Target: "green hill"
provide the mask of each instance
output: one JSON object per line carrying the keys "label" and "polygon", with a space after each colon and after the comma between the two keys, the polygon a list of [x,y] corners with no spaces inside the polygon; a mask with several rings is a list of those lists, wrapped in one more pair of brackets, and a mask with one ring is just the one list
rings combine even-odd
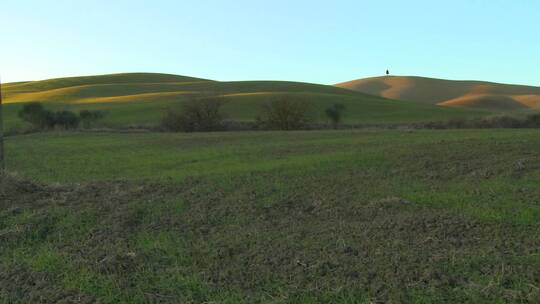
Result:
{"label": "green hill", "polygon": [[183,82],[208,81],[208,80],[183,76],[167,74],[147,73],[130,73],[128,74],[118,74],[91,76],[71,77],[54,79],[39,81],[21,82],[9,84],[6,85],[11,91],[20,92],[36,92],[85,85],[106,84],[142,83],[166,83]]}
{"label": "green hill", "polygon": [[76,77],[6,84],[4,88],[6,106],[6,119],[7,129],[16,129],[24,126],[16,114],[22,104],[30,102],[43,102],[48,108],[78,111],[85,109],[97,109],[109,112],[102,124],[108,127],[152,126],[157,124],[165,109],[177,106],[195,94],[210,94],[223,95],[227,102],[224,110],[230,120],[241,121],[252,121],[259,112],[262,104],[283,95],[292,95],[311,101],[314,105],[319,121],[326,121],[323,113],[325,108],[334,103],[343,103],[347,108],[345,122],[350,123],[379,124],[442,120],[485,115],[489,112],[465,109],[448,108],[419,103],[405,103],[332,86],[296,82],[276,81],[256,81],[224,82],[167,74],[132,73],[95,76]]}

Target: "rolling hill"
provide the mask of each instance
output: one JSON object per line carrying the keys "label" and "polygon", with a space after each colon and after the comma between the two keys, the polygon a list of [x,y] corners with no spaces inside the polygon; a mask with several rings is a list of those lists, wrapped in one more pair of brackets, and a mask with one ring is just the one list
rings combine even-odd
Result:
{"label": "rolling hill", "polygon": [[406,76],[387,76],[361,79],[338,84],[335,86],[392,99],[421,102],[423,103],[451,107],[464,107],[484,109],[492,111],[516,111],[532,109],[540,109],[540,87],[513,85],[475,81],[458,81]]}
{"label": "rolling hill", "polygon": [[107,115],[103,122],[106,127],[153,126],[157,124],[165,109],[177,106],[195,94],[216,94],[223,95],[227,102],[224,109],[228,119],[238,121],[253,121],[259,112],[262,104],[284,95],[291,95],[311,101],[314,106],[318,121],[325,121],[324,109],[335,103],[341,103],[346,106],[345,123],[377,124],[402,123],[425,121],[437,121],[455,118],[466,118],[490,115],[483,111],[448,108],[417,102],[406,103],[333,86],[305,83],[281,81],[249,81],[223,82],[168,74],[132,73],[94,76],[76,77],[6,84],[4,88],[6,106],[6,119],[7,129],[22,128],[22,122],[17,118],[17,113],[24,103],[33,102],[43,102],[48,108],[78,111],[85,109],[96,109],[106,111]]}

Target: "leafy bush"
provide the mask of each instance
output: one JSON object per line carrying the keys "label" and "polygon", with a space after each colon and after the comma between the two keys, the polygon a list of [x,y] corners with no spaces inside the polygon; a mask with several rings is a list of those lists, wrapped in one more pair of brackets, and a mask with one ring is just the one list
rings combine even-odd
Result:
{"label": "leafy bush", "polygon": [[193,98],[184,103],[179,110],[172,109],[168,109],[162,118],[161,125],[166,130],[177,132],[181,131],[186,132],[194,132],[215,131],[223,129],[223,124],[224,116],[221,111],[224,101],[222,97],[216,96],[211,97]]}
{"label": "leafy bush", "polygon": [[84,128],[89,128],[96,122],[101,119],[105,116],[105,112],[97,110],[81,110],[79,114],[81,122],[82,122]]}
{"label": "leafy bush", "polygon": [[308,123],[312,121],[312,118],[310,114],[311,104],[304,100],[295,98],[291,96],[283,96],[264,105],[261,114],[256,119],[258,126],[265,129],[290,130],[295,130],[304,128]]}
{"label": "leafy bush", "polygon": [[326,115],[330,120],[334,129],[337,129],[342,120],[342,114],[346,107],[342,104],[335,104],[325,110]]}

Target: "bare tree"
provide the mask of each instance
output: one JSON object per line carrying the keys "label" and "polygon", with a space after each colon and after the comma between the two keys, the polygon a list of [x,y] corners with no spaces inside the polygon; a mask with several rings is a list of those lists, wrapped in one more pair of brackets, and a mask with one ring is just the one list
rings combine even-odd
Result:
{"label": "bare tree", "polygon": [[293,95],[284,95],[263,105],[262,112],[256,119],[259,126],[266,129],[285,130],[295,130],[304,128],[312,119],[310,111],[312,107],[309,102],[301,98],[296,97]]}
{"label": "bare tree", "polygon": [[193,96],[184,103],[182,105],[179,109],[168,109],[162,118],[161,125],[166,130],[177,132],[181,131],[186,132],[196,132],[215,131],[223,129],[224,116],[221,109],[225,102],[225,99],[220,95],[210,95],[206,96]]}

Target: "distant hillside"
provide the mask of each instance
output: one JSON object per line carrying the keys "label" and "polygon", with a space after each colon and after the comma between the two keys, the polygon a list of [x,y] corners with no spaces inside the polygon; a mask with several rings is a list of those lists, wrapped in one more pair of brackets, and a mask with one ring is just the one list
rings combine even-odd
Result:
{"label": "distant hillside", "polygon": [[208,80],[190,77],[168,74],[146,73],[126,73],[124,74],[116,74],[92,76],[71,77],[54,79],[39,81],[32,81],[7,84],[6,87],[11,93],[20,93],[39,92],[56,89],[87,85],[91,85],[139,83],[176,83],[183,82],[208,81]]}
{"label": "distant hillside", "polygon": [[477,108],[495,111],[510,111],[532,109],[540,109],[540,87],[502,84],[476,81],[455,81],[420,77],[398,76],[387,76],[361,79],[338,84],[335,86],[392,99],[412,101],[444,106]]}
{"label": "distant hillside", "polygon": [[145,126],[154,126],[159,123],[165,109],[178,106],[191,96],[201,94],[210,95],[214,94],[223,96],[227,102],[224,108],[228,118],[237,121],[253,121],[260,111],[262,104],[285,95],[290,95],[310,101],[314,106],[315,119],[320,122],[325,122],[324,109],[335,103],[344,104],[347,108],[344,119],[346,123],[380,124],[446,120],[454,118],[476,117],[490,114],[482,111],[446,108],[414,102],[406,103],[332,86],[306,83],[279,81],[253,81],[223,82],[177,75],[141,73],[107,75],[65,78],[5,84],[4,89],[6,108],[6,119],[7,129],[21,127],[22,122],[17,116],[17,112],[25,102],[43,102],[47,108],[77,111],[85,109],[96,109],[106,111],[107,115],[103,123],[108,127]]}
{"label": "distant hillside", "polygon": [[331,86],[303,83],[279,81],[258,81],[224,82],[181,76],[164,74],[137,73],[135,74],[121,74],[81,77],[65,78],[5,85],[5,95],[7,103],[31,102],[60,102],[72,104],[87,103],[96,103],[122,101],[155,101],[159,99],[170,101],[182,99],[187,95],[200,94],[218,94],[228,96],[241,96],[248,94],[266,95],[279,92],[288,93],[333,94],[352,96],[360,96],[347,90]]}

